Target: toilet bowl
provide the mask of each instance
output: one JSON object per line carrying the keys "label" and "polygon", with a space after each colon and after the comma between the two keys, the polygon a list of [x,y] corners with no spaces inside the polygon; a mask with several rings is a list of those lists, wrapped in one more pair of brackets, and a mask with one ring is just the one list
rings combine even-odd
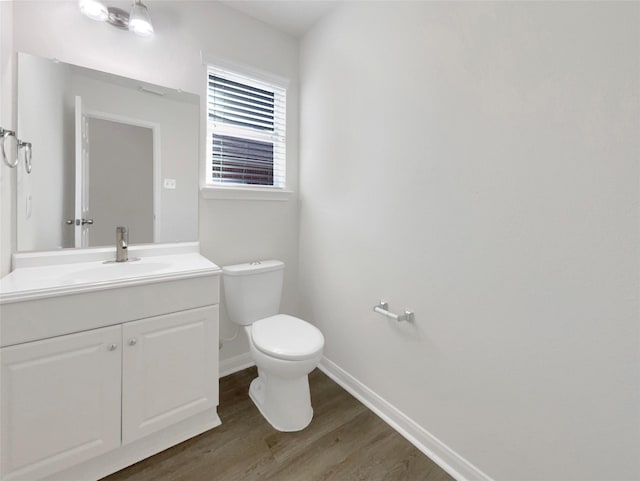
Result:
{"label": "toilet bowl", "polygon": [[317,365],[322,355],[324,337],[316,327],[301,319],[285,314],[278,314],[282,284],[284,265],[281,261],[260,261],[252,263],[223,267],[225,300],[231,320],[243,326],[249,342],[251,355],[258,369],[258,376],[250,385],[249,396],[267,421],[278,431],[299,431],[308,426],[313,417],[308,380],[308,375]]}

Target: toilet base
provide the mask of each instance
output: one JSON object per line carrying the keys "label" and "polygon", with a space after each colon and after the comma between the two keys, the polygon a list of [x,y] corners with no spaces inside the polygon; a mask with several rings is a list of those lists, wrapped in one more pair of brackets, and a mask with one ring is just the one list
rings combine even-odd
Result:
{"label": "toilet base", "polygon": [[311,423],[313,416],[308,378],[308,374],[317,366],[321,358],[322,351],[317,352],[313,357],[301,360],[282,360],[267,355],[255,347],[251,335],[251,326],[244,326],[249,340],[250,351],[258,369],[258,377],[252,381],[249,390],[250,397],[262,415],[276,430],[284,432],[293,432],[303,430]]}
{"label": "toilet base", "polygon": [[[309,390],[307,375],[293,383],[287,381],[288,386],[280,385],[268,392],[262,378],[259,376],[251,382],[248,394],[262,415],[274,429],[283,432],[296,432],[304,429],[312,422],[313,412],[308,394]],[[291,394],[296,392],[300,393],[302,388],[302,396],[286,397],[286,395],[282,397],[276,394],[281,393]]]}

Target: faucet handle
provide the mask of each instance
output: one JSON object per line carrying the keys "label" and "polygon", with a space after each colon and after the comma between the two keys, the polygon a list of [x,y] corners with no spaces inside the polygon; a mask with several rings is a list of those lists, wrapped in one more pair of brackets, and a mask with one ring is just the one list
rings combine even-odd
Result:
{"label": "faucet handle", "polygon": [[126,244],[128,241],[128,230],[127,226],[117,226],[116,229],[116,241],[119,242],[123,240]]}

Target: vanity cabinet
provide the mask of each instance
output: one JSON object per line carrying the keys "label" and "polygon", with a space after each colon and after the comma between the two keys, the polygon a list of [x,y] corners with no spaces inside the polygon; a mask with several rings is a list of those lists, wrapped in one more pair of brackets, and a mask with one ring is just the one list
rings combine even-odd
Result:
{"label": "vanity cabinet", "polygon": [[1,412],[2,416],[2,481],[41,479],[51,474],[152,435],[204,411],[214,410],[218,403],[217,365],[218,327],[218,305],[212,305],[92,330],[0,348],[2,384]]}
{"label": "vanity cabinet", "polygon": [[222,424],[217,413],[218,397],[218,309],[220,297],[220,268],[199,254],[198,242],[131,247],[129,255],[141,259],[131,263],[109,263],[114,254],[110,248],[80,249],[69,251],[13,254],[14,270],[0,280],[0,481],[95,481]]}

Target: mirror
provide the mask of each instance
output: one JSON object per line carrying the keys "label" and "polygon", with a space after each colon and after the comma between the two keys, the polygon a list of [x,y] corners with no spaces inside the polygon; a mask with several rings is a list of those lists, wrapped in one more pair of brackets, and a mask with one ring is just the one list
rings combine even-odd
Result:
{"label": "mirror", "polygon": [[18,132],[33,145],[33,166],[31,174],[18,170],[16,213],[18,251],[26,251],[114,245],[116,225],[128,226],[130,244],[192,241],[198,238],[199,96],[57,61],[20,53],[18,57]]}

